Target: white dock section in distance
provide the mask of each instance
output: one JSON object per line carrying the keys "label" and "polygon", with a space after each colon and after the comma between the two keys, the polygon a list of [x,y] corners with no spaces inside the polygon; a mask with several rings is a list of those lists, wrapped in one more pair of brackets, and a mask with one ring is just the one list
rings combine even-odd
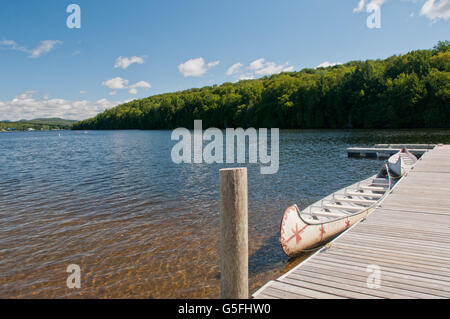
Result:
{"label": "white dock section in distance", "polygon": [[405,298],[450,298],[450,145],[439,145],[423,155],[412,170],[398,182],[396,186],[380,207],[376,208],[366,219],[356,224],[332,242],[330,247],[322,249],[279,278],[269,282],[253,294],[254,298]]}
{"label": "white dock section in distance", "polygon": [[426,152],[435,147],[434,144],[386,144],[377,144],[372,147],[353,147],[347,148],[347,153],[348,157],[365,157],[382,158],[386,158],[398,152],[403,146],[407,147],[409,151],[419,158]]}

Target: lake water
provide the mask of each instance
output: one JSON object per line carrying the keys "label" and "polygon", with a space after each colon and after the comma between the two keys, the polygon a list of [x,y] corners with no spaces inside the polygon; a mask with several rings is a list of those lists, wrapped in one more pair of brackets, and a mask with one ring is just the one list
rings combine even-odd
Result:
{"label": "lake water", "polygon": [[[169,131],[90,131],[86,134],[74,131],[0,133],[0,297],[27,297],[162,298],[200,298],[219,297],[219,169],[226,165],[190,164],[177,165],[171,162],[170,152],[173,145]],[[347,158],[345,148],[351,146],[370,146],[376,143],[450,143],[450,131],[421,130],[417,131],[296,131],[280,132],[280,170],[276,175],[260,175],[260,165],[249,165],[249,258],[250,292],[254,291],[267,281],[275,278],[300,261],[302,257],[292,260],[283,254],[278,241],[280,220],[285,208],[294,203],[303,208],[336,190],[376,173],[383,162],[376,160]],[[81,266],[81,289],[68,289],[66,268],[70,263]]]}

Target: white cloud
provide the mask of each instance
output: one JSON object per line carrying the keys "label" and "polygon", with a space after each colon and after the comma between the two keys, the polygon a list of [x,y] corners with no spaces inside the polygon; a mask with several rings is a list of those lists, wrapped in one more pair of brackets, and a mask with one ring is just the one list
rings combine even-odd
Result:
{"label": "white cloud", "polygon": [[115,89],[122,89],[127,88],[129,81],[120,77],[116,77],[102,82],[102,85],[114,90]]}
{"label": "white cloud", "polygon": [[24,47],[20,46],[13,40],[4,40],[0,41],[0,46],[2,46],[9,47],[10,49],[24,52],[28,52],[28,50]]}
{"label": "white cloud", "polygon": [[441,0],[437,2],[434,0],[427,0],[424,4],[421,10],[420,14],[426,16],[428,19],[433,20],[443,19],[445,20],[449,18],[450,18],[450,0]]}
{"label": "white cloud", "polygon": [[274,62],[266,61],[263,57],[253,61],[246,67],[247,71],[245,71],[241,68],[244,66],[242,63],[236,63],[229,67],[225,74],[230,76],[231,75],[236,75],[236,80],[242,80],[253,79],[257,76],[266,76],[276,74],[283,72],[290,72],[294,71],[294,67],[289,65],[287,62],[283,64],[278,65]]}
{"label": "white cloud", "polygon": [[28,49],[25,47],[19,45],[13,40],[3,40],[1,41],[0,42],[0,46],[10,47],[9,48],[9,49],[23,52],[28,53],[30,58],[37,58],[51,51],[56,45],[61,44],[64,42],[57,40],[47,40],[41,41],[39,45],[36,47],[32,49]]}
{"label": "white cloud", "polygon": [[0,101],[0,119],[14,121],[22,119],[31,119],[45,117],[57,117],[78,120],[89,118],[105,110],[122,103],[118,101],[110,101],[106,99],[102,99],[95,101],[80,100],[72,101],[59,98],[49,99],[45,97],[41,99],[34,96],[38,93],[34,91],[27,91],[8,101]]}
{"label": "white cloud", "polygon": [[286,72],[293,72],[294,71],[294,67],[292,66],[290,66],[285,68],[281,71]]}
{"label": "white cloud", "polygon": [[207,69],[205,66],[205,62],[203,58],[198,58],[196,59],[191,59],[183,63],[178,66],[179,71],[186,77],[191,76],[196,77],[201,76],[205,73],[206,73]]}
{"label": "white cloud", "polygon": [[[446,20],[450,18],[450,0],[426,0],[421,9],[420,15],[426,16],[429,20],[435,21],[441,19]],[[360,12],[364,10],[364,8],[369,12],[373,10],[374,7],[380,7],[389,0],[360,0],[357,6],[353,10],[354,13]],[[410,13],[410,17],[414,17],[414,13]],[[413,2],[417,2],[416,0]]]}
{"label": "white cloud", "polygon": [[128,86],[129,81],[120,77],[116,77],[102,82],[103,87],[104,86],[105,86],[114,91],[110,92],[109,95],[114,95],[117,93],[115,90],[125,89],[129,89],[128,93],[133,94],[137,94],[138,92],[138,88],[142,88],[146,90],[151,88],[151,86],[149,82],[143,81],[136,82],[135,84],[129,85]]}
{"label": "white cloud", "polygon": [[217,66],[220,62],[219,60],[215,61],[214,61],[207,64],[207,67],[210,68]]}
{"label": "white cloud", "polygon": [[318,68],[323,68],[330,67],[338,65],[340,65],[343,63],[339,62],[332,62],[326,61],[322,63],[315,67]]}
{"label": "white cloud", "polygon": [[82,90],[80,90],[79,93],[82,94],[86,94],[86,91]]}
{"label": "white cloud", "polygon": [[61,44],[62,42],[58,40],[44,40],[46,41],[41,41],[40,45],[30,51],[31,55],[29,56],[32,58],[37,58],[51,51],[57,44]]}
{"label": "white cloud", "polygon": [[0,40],[0,45],[11,46],[17,46],[17,43],[15,41],[11,40],[2,40],[1,42]]}
{"label": "white cloud", "polygon": [[140,81],[136,83],[129,86],[130,90],[128,92],[131,94],[137,94],[138,92],[137,88],[142,88],[146,90],[151,88],[151,84],[145,81]]}
{"label": "white cloud", "polygon": [[283,72],[290,72],[294,70],[293,66],[288,66],[288,63],[283,64],[278,66],[275,62],[271,62],[267,61],[267,63],[264,58],[261,58],[256,60],[251,63],[250,64],[248,68],[254,71],[256,75],[263,75],[261,76],[276,74]]}
{"label": "white cloud", "polygon": [[136,83],[129,86],[131,88],[141,88],[150,89],[151,87],[151,86],[148,82],[144,81],[140,81]]}
{"label": "white cloud", "polygon": [[263,68],[264,66],[264,61],[265,59],[263,58],[259,58],[261,59],[258,59],[250,63],[249,68],[249,69],[253,70],[257,70]]}
{"label": "white cloud", "polygon": [[283,71],[284,68],[286,68],[287,64],[281,65],[276,65],[275,63],[271,62],[269,63],[267,63],[264,68],[260,69],[255,71],[255,74],[260,75],[268,75],[277,74]]}
{"label": "white cloud", "polygon": [[243,74],[239,75],[238,80],[248,80],[255,79],[255,76],[251,73],[246,73],[248,74]]}
{"label": "white cloud", "polygon": [[209,62],[207,65],[202,57],[194,59],[191,59],[183,63],[178,66],[178,70],[186,77],[192,76],[193,77],[198,77],[202,76],[206,73],[208,69],[213,67],[219,64],[220,62],[221,61],[217,61]]}
{"label": "white cloud", "polygon": [[232,75],[240,70],[241,67],[243,67],[243,64],[242,64],[238,62],[238,63],[233,64],[232,66],[228,68],[225,74],[229,76]]}
{"label": "white cloud", "polygon": [[355,13],[358,12],[361,12],[364,8],[365,4],[365,0],[360,0],[357,7],[353,9],[354,14]]}
{"label": "white cloud", "polygon": [[144,58],[143,57],[135,56],[129,57],[131,58],[121,56],[117,58],[115,63],[114,68],[119,68],[126,69],[131,65],[134,63],[141,64],[145,63],[144,62]]}

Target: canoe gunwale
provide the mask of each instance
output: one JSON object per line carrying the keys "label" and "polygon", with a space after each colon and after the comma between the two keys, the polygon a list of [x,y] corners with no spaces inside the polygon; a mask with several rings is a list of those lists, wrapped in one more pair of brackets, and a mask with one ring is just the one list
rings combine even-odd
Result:
{"label": "canoe gunwale", "polygon": [[[323,222],[312,223],[302,218],[302,213],[296,204],[292,205],[297,208],[296,209],[298,216],[305,224],[312,225],[320,225],[329,223],[348,218],[349,217],[353,217],[365,213],[379,204],[388,195],[391,190],[392,186],[392,179],[387,169],[388,178],[389,182],[387,187],[381,197],[369,206],[366,206],[361,210],[354,213],[349,213],[342,216],[342,217]],[[334,196],[337,192],[344,191],[344,195],[346,190],[352,187],[351,185],[340,190],[332,194],[334,199]],[[373,175],[373,176],[363,181],[370,180],[378,175]],[[314,207],[314,203],[306,208]],[[363,192],[361,196],[361,197],[365,197],[364,196]],[[323,202],[324,198],[320,201]],[[310,216],[314,216],[311,213]],[[357,183],[360,184],[361,182]],[[319,207],[322,208],[323,206]]]}

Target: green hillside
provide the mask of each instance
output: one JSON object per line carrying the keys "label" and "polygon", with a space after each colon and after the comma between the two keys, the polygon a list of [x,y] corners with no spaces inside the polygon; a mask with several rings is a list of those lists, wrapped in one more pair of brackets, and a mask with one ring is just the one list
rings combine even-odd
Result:
{"label": "green hillside", "polygon": [[72,129],[172,129],[178,127],[192,128],[194,119],[203,119],[203,127],[268,127],[293,128],[450,128],[450,41],[441,41],[431,50],[416,50],[403,55],[395,55],[383,60],[352,61],[345,64],[332,67],[315,69],[304,69],[298,72],[283,73],[264,78],[210,86],[173,93],[157,95],[123,104],[108,110],[90,119],[75,123]]}
{"label": "green hillside", "polygon": [[36,130],[65,129],[71,129],[73,124],[77,121],[67,120],[59,118],[38,118],[31,120],[7,121],[0,121],[0,130],[27,130],[30,128]]}

